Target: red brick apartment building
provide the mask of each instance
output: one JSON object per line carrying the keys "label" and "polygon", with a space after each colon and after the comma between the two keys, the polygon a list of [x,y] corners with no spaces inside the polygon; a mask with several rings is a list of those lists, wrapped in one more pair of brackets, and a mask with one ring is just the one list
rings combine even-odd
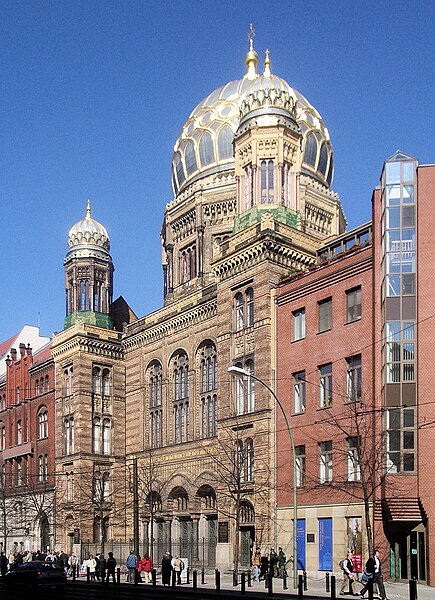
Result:
{"label": "red brick apartment building", "polygon": [[33,353],[30,345],[20,342],[18,348],[10,347],[5,358],[6,371],[0,378],[0,488],[1,492],[0,513],[0,547],[8,553],[11,549],[26,550],[52,548],[54,540],[54,491],[55,487],[54,458],[54,365],[51,355],[51,343],[47,344]]}
{"label": "red brick apartment building", "polygon": [[293,463],[297,488],[297,533],[299,566],[311,572],[333,571],[349,547],[359,565],[364,565],[373,546],[381,549],[385,573],[395,579],[417,578],[432,585],[435,581],[435,482],[430,462],[434,447],[435,407],[431,368],[435,309],[435,277],[433,232],[435,228],[435,213],[432,205],[435,187],[435,166],[419,166],[415,159],[398,151],[384,163],[380,187],[373,192],[373,221],[336,238],[318,250],[316,268],[283,281],[276,291],[276,391],[286,411],[294,441],[294,465],[292,459],[290,437],[282,414],[277,414],[277,506],[278,536],[290,549],[294,514],[292,469],[285,466]]}

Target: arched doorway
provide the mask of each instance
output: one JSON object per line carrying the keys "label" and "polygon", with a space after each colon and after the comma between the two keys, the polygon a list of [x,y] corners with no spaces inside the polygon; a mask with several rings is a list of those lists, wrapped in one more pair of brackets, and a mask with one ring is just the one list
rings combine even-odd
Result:
{"label": "arched doorway", "polygon": [[40,547],[41,551],[45,552],[50,549],[50,525],[47,516],[44,512],[39,519],[39,527]]}

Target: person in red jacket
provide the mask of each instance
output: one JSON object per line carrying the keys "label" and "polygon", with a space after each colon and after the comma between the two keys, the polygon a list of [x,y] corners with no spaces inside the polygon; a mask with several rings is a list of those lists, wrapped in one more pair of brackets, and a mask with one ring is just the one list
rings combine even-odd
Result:
{"label": "person in red jacket", "polygon": [[145,554],[143,558],[139,561],[138,566],[138,572],[140,573],[144,572],[144,583],[150,583],[151,581],[151,572],[153,564],[153,562],[151,558],[146,554]]}

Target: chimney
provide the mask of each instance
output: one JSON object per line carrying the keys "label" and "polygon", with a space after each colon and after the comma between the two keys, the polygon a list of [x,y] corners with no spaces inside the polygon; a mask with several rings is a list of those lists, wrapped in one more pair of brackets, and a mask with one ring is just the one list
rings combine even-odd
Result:
{"label": "chimney", "polygon": [[19,345],[19,349],[21,357],[24,357],[26,352],[25,345],[24,343],[20,343]]}
{"label": "chimney", "polygon": [[30,345],[30,343],[28,343],[27,345],[26,352],[28,353],[26,354],[31,356],[32,354],[32,349]]}
{"label": "chimney", "polygon": [[17,350],[15,348],[11,348],[10,351],[11,359],[14,363],[17,359]]}

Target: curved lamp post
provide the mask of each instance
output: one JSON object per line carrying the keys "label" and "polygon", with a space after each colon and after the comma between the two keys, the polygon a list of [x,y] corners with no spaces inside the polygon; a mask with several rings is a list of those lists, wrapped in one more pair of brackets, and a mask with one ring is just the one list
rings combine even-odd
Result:
{"label": "curved lamp post", "polygon": [[293,558],[293,583],[295,590],[298,585],[298,572],[297,549],[297,498],[296,477],[297,473],[296,466],[296,458],[293,434],[287,415],[281,402],[270,386],[258,377],[246,370],[236,366],[231,366],[227,369],[229,373],[238,377],[250,377],[264,386],[272,396],[279,407],[284,417],[290,440],[292,454],[293,476]]}

